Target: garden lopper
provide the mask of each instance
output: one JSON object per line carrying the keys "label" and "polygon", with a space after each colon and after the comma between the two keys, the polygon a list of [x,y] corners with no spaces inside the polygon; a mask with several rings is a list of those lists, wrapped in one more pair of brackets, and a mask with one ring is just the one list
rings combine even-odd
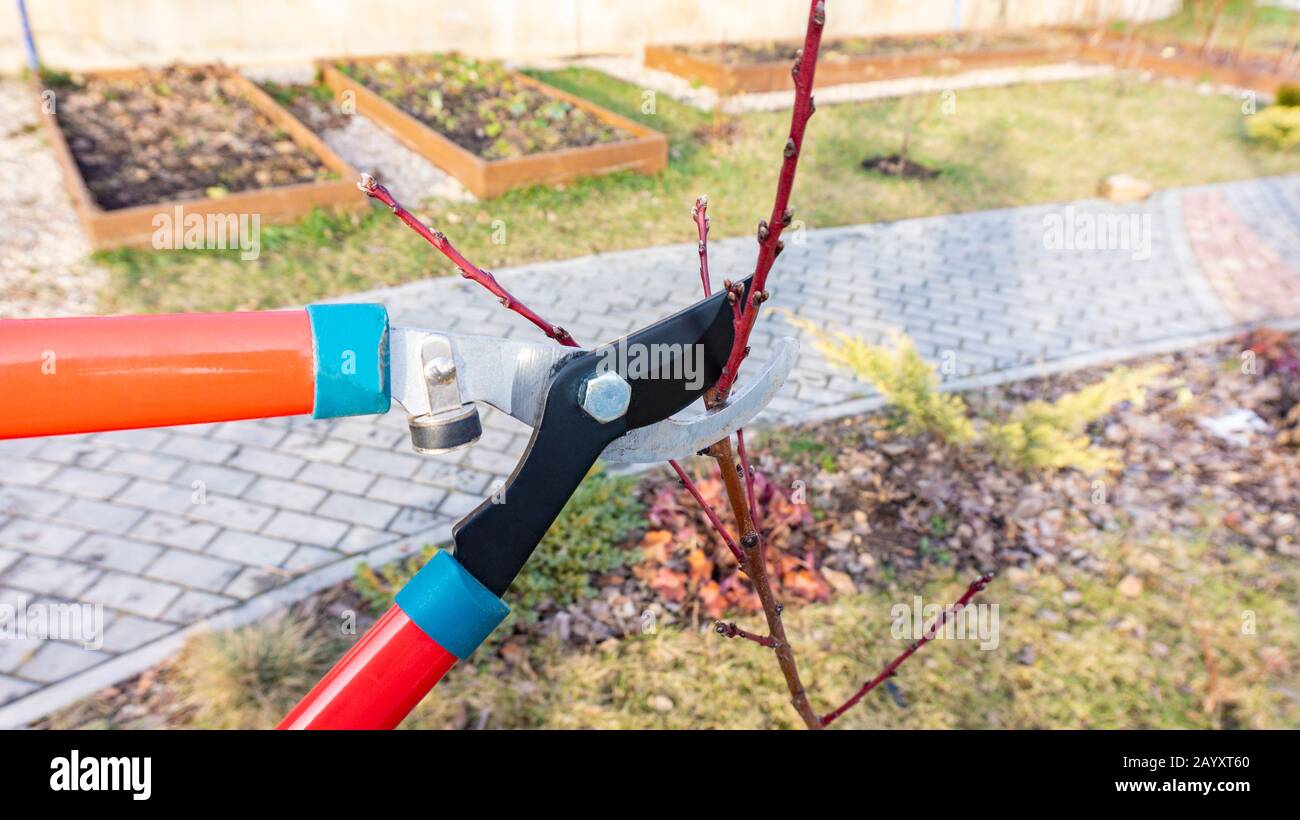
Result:
{"label": "garden lopper", "polygon": [[[796,342],[784,338],[760,375],[720,406],[684,414],[718,378],[734,343],[733,308],[725,291],[596,350],[390,326],[384,306],[369,304],[328,304],[287,311],[0,321],[0,439],[309,414],[318,419],[386,413],[394,399],[407,413],[412,446],[421,453],[440,453],[471,445],[482,434],[477,404],[489,404],[532,428],[531,440],[506,484],[453,526],[453,549],[438,552],[396,596],[395,605],[370,628],[283,721],[280,728],[394,728],[459,659],[467,658],[510,611],[501,598],[596,460],[612,463],[658,462],[691,455],[724,438],[753,418],[774,396],[795,363]],[[649,352],[649,356],[607,355],[612,350]],[[704,373],[687,373],[688,356]]]}

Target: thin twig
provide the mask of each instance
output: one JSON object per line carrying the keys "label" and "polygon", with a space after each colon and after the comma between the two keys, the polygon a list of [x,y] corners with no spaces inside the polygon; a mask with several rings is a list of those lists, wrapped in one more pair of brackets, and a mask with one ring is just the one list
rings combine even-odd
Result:
{"label": "thin twig", "polygon": [[761,530],[761,522],[759,518],[759,510],[756,500],[754,481],[754,473],[750,465],[746,450],[743,427],[736,430],[737,442],[737,451],[741,468],[745,479],[747,501],[756,530]]}
{"label": "thin twig", "polygon": [[710,225],[710,221],[707,215],[708,200],[707,195],[701,195],[697,199],[692,211],[692,217],[697,227],[698,241],[698,251],[703,292],[706,298],[711,295],[711,283],[709,274],[708,251],[707,241]]}
{"label": "thin twig", "polygon": [[738,562],[743,565],[744,561],[744,556],[734,540],[710,505],[706,502],[698,488],[682,467],[679,462],[673,460],[668,462],[674,470],[688,491],[705,512],[714,530],[723,540]]}
{"label": "thin twig", "polygon": [[877,676],[866,683],[840,706],[820,718],[822,726],[827,726],[854,706],[867,694],[883,682],[895,675],[898,667],[934,637],[953,615],[963,609],[978,592],[984,589],[993,578],[993,574],[987,573],[971,583],[964,594],[948,609],[944,610],[923,636],[912,643],[906,650],[887,665]]}
{"label": "thin twig", "polygon": [[456,249],[442,232],[430,229],[399,203],[383,185],[379,184],[368,174],[363,174],[357,187],[371,197],[383,203],[403,222],[452,261],[465,277],[480,284],[493,294],[504,307],[517,313],[542,330],[546,335],[562,345],[577,347],[577,343],[563,328],[548,322],[509,293],[490,272],[482,270],[469,261]]}
{"label": "thin twig", "polygon": [[733,622],[724,622],[720,620],[715,622],[715,631],[724,637],[745,639],[769,648],[775,648],[776,642],[772,637],[759,635],[740,628]]}

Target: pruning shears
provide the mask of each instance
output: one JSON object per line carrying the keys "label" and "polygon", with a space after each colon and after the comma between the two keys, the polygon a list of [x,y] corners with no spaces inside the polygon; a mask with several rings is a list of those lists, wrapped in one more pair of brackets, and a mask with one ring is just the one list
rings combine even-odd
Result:
{"label": "pruning shears", "polygon": [[[719,379],[734,341],[733,310],[725,290],[614,342],[592,349],[390,326],[386,309],[378,304],[320,304],[302,310],[0,321],[0,439],[309,414],[318,419],[386,413],[394,399],[406,412],[413,447],[420,453],[439,453],[471,445],[482,433],[477,403],[490,405],[533,428],[525,453],[504,486],[453,526],[453,550],[437,553],[397,595],[395,603],[283,721],[280,728],[394,728],[453,665],[471,654],[510,612],[502,597],[591,467],[601,458],[610,463],[656,462],[688,456],[729,435],[757,415],[782,386],[798,354],[795,340],[783,339],[760,374],[721,406],[680,416]],[[629,367],[646,356],[609,355],[620,349],[645,353],[657,367]]]}

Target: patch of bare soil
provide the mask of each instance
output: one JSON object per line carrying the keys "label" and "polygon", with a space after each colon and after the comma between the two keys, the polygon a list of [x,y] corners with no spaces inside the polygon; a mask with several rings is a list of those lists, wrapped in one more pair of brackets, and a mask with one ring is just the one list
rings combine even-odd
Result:
{"label": "patch of bare soil", "polygon": [[[820,59],[833,61],[867,57],[887,57],[942,52],[980,51],[991,52],[1053,47],[1065,48],[1076,41],[1071,35],[1057,32],[962,32],[936,35],[892,36],[835,39],[823,41]],[[692,56],[729,65],[750,65],[791,60],[802,43],[791,41],[710,44],[686,47],[685,51]]]}
{"label": "patch of bare soil", "polygon": [[896,154],[891,154],[886,156],[879,156],[868,158],[862,162],[862,168],[884,175],[904,178],[929,179],[939,176],[941,170],[933,169]]}
{"label": "patch of bare soil", "polygon": [[200,199],[253,189],[309,182],[332,175],[318,159],[302,149],[242,96],[232,79],[204,68],[173,67],[151,72],[139,80],[63,77],[51,84],[56,96],[56,114],[77,164],[96,203],[108,210],[179,199]]}

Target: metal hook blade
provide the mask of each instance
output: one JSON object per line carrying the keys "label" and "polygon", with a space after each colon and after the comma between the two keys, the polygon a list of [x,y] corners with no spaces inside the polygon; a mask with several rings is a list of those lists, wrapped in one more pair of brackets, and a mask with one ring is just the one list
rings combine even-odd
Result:
{"label": "metal hook blade", "polygon": [[612,463],[634,463],[657,462],[686,457],[706,448],[744,426],[763,410],[783,385],[797,358],[798,344],[794,338],[784,337],[778,343],[776,353],[760,374],[742,394],[733,397],[727,405],[714,411],[676,418],[672,417],[656,423],[630,431],[608,445],[601,455],[602,460]]}

